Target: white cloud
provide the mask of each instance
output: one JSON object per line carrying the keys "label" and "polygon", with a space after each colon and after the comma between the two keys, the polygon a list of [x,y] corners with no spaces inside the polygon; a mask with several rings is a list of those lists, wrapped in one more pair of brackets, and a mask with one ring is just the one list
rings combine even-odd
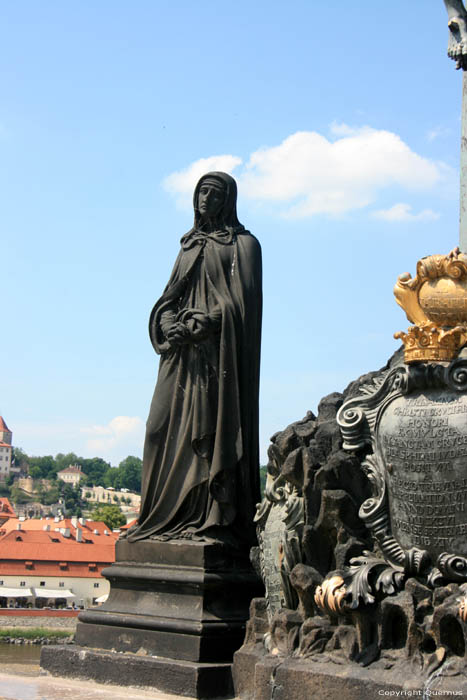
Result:
{"label": "white cloud", "polygon": [[333,121],[330,126],[330,133],[334,136],[346,136],[350,135],[354,133],[354,129],[348,125],[342,122]]}
{"label": "white cloud", "polygon": [[39,423],[15,422],[14,444],[21,446],[29,455],[54,455],[60,452],[65,454],[72,452],[83,457],[93,457],[98,456],[115,465],[131,454],[138,456],[142,455],[144,440],[144,422],[140,417],[122,416],[117,416],[105,424],[85,425],[81,423],[61,421],[47,424]]}
{"label": "white cloud", "polygon": [[136,442],[142,443],[143,429],[144,425],[142,419],[138,417],[118,416],[111,420],[105,425],[97,425],[81,428],[80,432],[84,433],[90,436],[86,442],[87,450],[94,450],[98,453],[108,453],[120,448],[125,444],[130,444]]}
{"label": "white cloud", "polygon": [[425,209],[416,214],[412,213],[412,207],[406,203],[398,203],[386,210],[378,210],[373,212],[372,215],[376,218],[390,222],[428,221],[432,221],[439,218],[439,214],[430,209]]}
{"label": "white cloud", "polygon": [[[252,153],[236,176],[244,196],[258,202],[274,202],[279,204],[279,212],[282,216],[301,218],[313,216],[317,214],[338,215],[372,205],[383,190],[395,187],[410,191],[427,191],[451,175],[451,170],[448,166],[417,155],[397,134],[368,127],[354,128],[342,123],[333,123],[330,128],[333,140],[311,130],[293,133],[277,146],[261,148]],[[164,182],[166,189],[188,204],[196,181],[205,171],[216,168],[231,172],[242,164],[240,157],[225,155],[199,159],[182,171],[169,175]]]}
{"label": "white cloud", "polygon": [[198,181],[204,173],[211,171],[221,171],[231,173],[236,167],[242,163],[242,159],[232,155],[218,155],[199,159],[183,170],[177,171],[171,174],[165,179],[163,183],[166,190],[177,197],[177,202],[180,206],[185,207],[190,205],[193,191]]}
{"label": "white cloud", "polygon": [[427,139],[431,142],[439,138],[444,139],[450,136],[452,132],[450,128],[441,126],[436,126],[427,132]]}
{"label": "white cloud", "polygon": [[374,201],[380,190],[395,185],[410,189],[430,188],[440,180],[442,174],[436,164],[416,154],[395,134],[366,127],[352,131],[332,142],[316,132],[299,132],[285,139],[279,146],[254,152],[248,162],[243,180],[243,187],[248,196],[263,199],[277,199],[292,203],[285,213],[290,216],[303,217],[321,213],[330,214],[341,214],[351,210],[365,207]]}

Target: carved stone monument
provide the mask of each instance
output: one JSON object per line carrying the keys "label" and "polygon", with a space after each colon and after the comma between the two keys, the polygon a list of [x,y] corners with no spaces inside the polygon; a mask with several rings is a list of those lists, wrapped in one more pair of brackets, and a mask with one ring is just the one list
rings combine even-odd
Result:
{"label": "carved stone monument", "polygon": [[[303,494],[303,519],[298,530],[295,565],[281,568],[281,610],[276,593],[277,574],[265,565],[262,570],[266,588],[266,607],[255,601],[244,646],[235,656],[234,672],[236,693],[245,698],[341,694],[345,698],[369,698],[389,692],[467,692],[467,349],[467,257],[456,250],[446,256],[431,256],[418,262],[416,278],[403,274],[395,286],[396,298],[413,324],[407,332],[394,334],[404,342],[404,357],[399,351],[385,369],[354,381],[342,395],[332,395],[321,402],[317,418],[311,414],[273,438],[268,467],[273,483],[282,485],[275,502],[286,502],[286,494]],[[259,681],[268,675],[275,680],[269,694],[260,695]],[[268,498],[274,503],[274,489],[270,488],[258,513],[263,513]],[[285,541],[286,527],[281,528],[281,541]],[[284,593],[295,588],[296,597]]]}
{"label": "carved stone monument", "polygon": [[372,602],[378,590],[400,589],[409,575],[415,576],[432,586],[467,581],[467,515],[466,511],[467,491],[467,360],[457,356],[467,337],[467,256],[455,252],[447,256],[431,256],[418,262],[416,278],[405,275],[400,277],[395,288],[396,298],[414,324],[406,333],[396,333],[394,337],[402,337],[405,349],[405,365],[390,372],[379,387],[347,402],[340,409],[337,420],[342,432],[345,449],[355,451],[370,448],[362,465],[372,483],[373,493],[361,506],[360,514],[377,541],[389,569],[373,564],[378,570],[375,580],[370,580],[369,569],[365,572],[366,584],[354,586],[351,580],[361,574],[357,566],[349,577],[349,589],[344,598],[355,608],[362,602]]}
{"label": "carved stone monument", "polygon": [[161,357],[158,378],[148,419],[143,461],[142,503],[138,521],[116,544],[116,563],[102,572],[112,585],[108,599],[102,606],[80,612],[74,646],[63,649],[44,647],[40,664],[50,672],[130,685],[146,685],[176,694],[202,698],[229,696],[232,691],[231,666],[233,653],[243,642],[250,601],[264,589],[249,560],[249,550],[256,542],[254,515],[259,492],[258,403],[261,314],[261,251],[258,241],[239,223],[236,212],[237,184],[227,173],[213,172],[202,177],[194,192],[194,226],[181,238],[181,248],[171,276],[150,317],[149,332],[154,349]]}
{"label": "carved stone monument", "polygon": [[[286,482],[277,465],[269,472],[263,501],[258,507],[256,517],[259,546],[259,562],[261,574],[266,588],[266,600],[269,619],[283,607],[294,608],[298,602],[296,591],[290,584],[290,574],[295,565],[302,561],[301,543],[304,521],[304,500],[300,489]],[[274,443],[269,450],[270,457],[274,454]]]}

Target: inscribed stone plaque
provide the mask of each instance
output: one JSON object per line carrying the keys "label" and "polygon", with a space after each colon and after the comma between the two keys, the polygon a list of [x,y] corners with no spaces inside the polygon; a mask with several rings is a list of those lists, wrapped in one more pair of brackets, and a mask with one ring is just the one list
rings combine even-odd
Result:
{"label": "inscribed stone plaque", "polygon": [[382,413],[378,428],[377,445],[386,467],[392,533],[404,548],[419,547],[427,550],[434,559],[443,552],[452,552],[467,556],[467,396],[454,391],[430,389],[399,397],[392,401]]}
{"label": "inscribed stone plaque", "polygon": [[284,520],[287,515],[284,504],[273,504],[269,511],[261,537],[262,543],[262,564],[269,614],[272,615],[283,607],[285,598],[284,595],[281,571],[281,564],[283,556],[283,538],[285,530],[285,525]]}

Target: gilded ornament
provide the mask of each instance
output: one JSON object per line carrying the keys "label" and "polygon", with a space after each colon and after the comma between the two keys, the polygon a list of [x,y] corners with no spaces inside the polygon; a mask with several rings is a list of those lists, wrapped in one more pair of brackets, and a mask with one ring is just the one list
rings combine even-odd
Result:
{"label": "gilded ornament", "polygon": [[400,275],[394,288],[396,300],[406,313],[408,320],[415,325],[411,326],[406,333],[401,331],[394,334],[395,339],[400,338],[404,345],[404,358],[407,363],[419,361],[450,361],[456,357],[460,349],[467,341],[467,256],[455,250],[448,255],[432,255],[418,261],[416,278],[412,278],[408,272]]}
{"label": "gilded ornament", "polygon": [[465,597],[460,600],[460,602],[458,612],[459,616],[463,622],[467,622],[467,598]]}
{"label": "gilded ornament", "polygon": [[344,599],[346,594],[346,589],[344,585],[344,580],[340,575],[336,575],[323,581],[323,583],[316,588],[314,598],[316,605],[326,613],[335,614],[341,613],[346,608]]}

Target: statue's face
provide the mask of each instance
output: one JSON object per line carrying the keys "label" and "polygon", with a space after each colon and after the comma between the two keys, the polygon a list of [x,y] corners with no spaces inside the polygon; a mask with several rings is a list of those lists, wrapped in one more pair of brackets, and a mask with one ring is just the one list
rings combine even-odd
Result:
{"label": "statue's face", "polygon": [[225,194],[224,189],[221,183],[218,184],[211,180],[207,180],[201,186],[198,195],[198,210],[203,217],[208,218],[215,218],[219,213],[224,203]]}

